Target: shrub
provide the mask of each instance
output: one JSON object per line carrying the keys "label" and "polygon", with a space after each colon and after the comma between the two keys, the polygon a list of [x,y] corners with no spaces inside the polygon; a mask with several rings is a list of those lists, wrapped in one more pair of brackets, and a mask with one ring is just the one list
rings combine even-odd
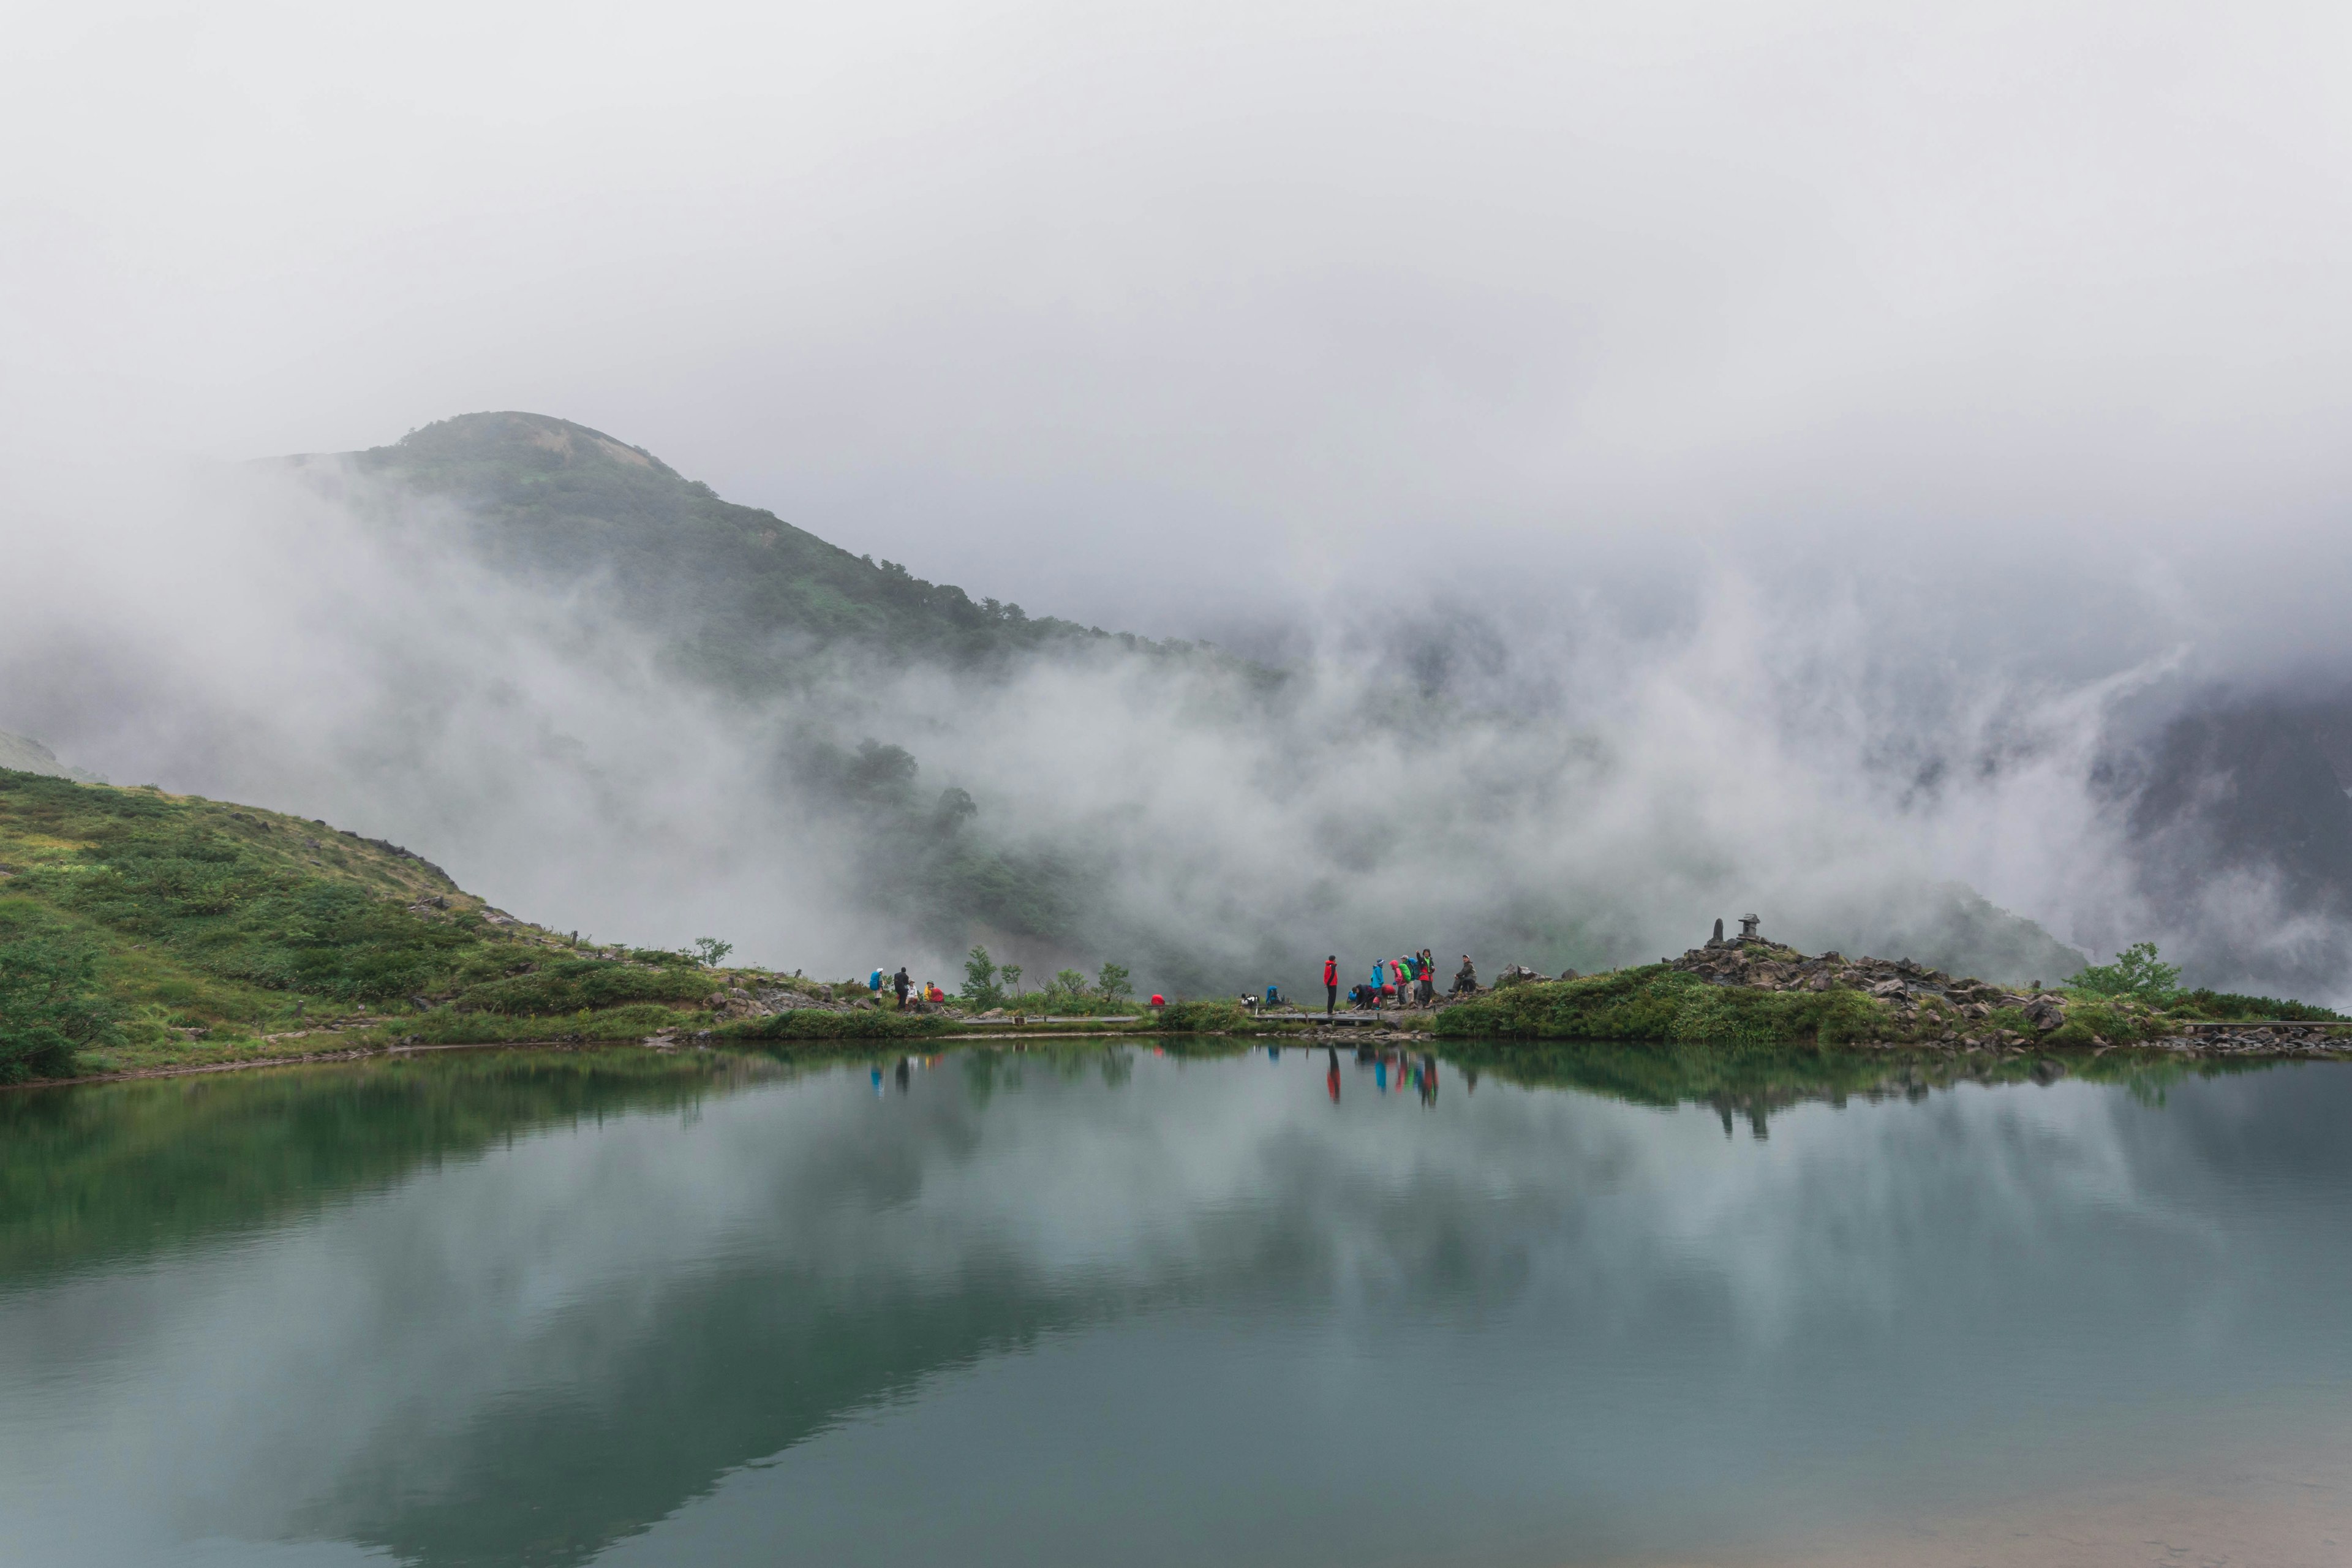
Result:
{"label": "shrub", "polygon": [[1855,990],[1774,992],[1714,985],[1664,965],[1646,965],[1568,982],[1529,983],[1443,1010],[1434,1023],[1435,1033],[1449,1038],[1499,1037],[1728,1043],[1758,1045],[1810,1041],[1825,1046],[1887,1037],[1895,1030],[1885,1006]]}
{"label": "shrub", "polygon": [[541,1015],[640,1002],[696,1001],[708,997],[715,988],[711,981],[692,970],[677,967],[655,969],[603,960],[580,959],[561,961],[544,969],[467,987],[455,1001],[460,1010]]}
{"label": "shrub", "polygon": [[2177,1014],[2217,1021],[2243,1020],[2266,1020],[2307,1022],[2347,1022],[2343,1014],[2326,1007],[2263,996],[2218,993],[2201,987],[2177,997],[2171,1008]]}
{"label": "shrub", "polygon": [[721,1040],[746,1041],[800,1039],[886,1039],[911,1037],[945,1033],[955,1027],[955,1021],[937,1016],[875,1010],[838,1013],[816,1009],[794,1009],[762,1018],[725,1025],[713,1032]]}
{"label": "shrub", "polygon": [[26,939],[0,943],[0,1083],[71,1075],[78,1048],[110,1042],[115,1035],[115,1012],[99,993],[94,951],[40,939]]}
{"label": "shrub", "polygon": [[970,952],[964,963],[965,978],[959,994],[976,1008],[989,1008],[1000,1005],[1003,999],[1003,990],[998,982],[998,969],[984,947],[976,945]]}
{"label": "shrub", "polygon": [[1236,1002],[1219,1000],[1193,1002],[1176,1001],[1161,1009],[1157,1026],[1161,1030],[1178,1033],[1231,1032],[1251,1028],[1256,1021]]}
{"label": "shrub", "polygon": [[2102,1039],[2110,1044],[2126,1044],[2155,1037],[2160,1026],[2152,1019],[2135,1015],[2114,1004],[2093,1002],[2068,1007],[2064,1023],[2041,1038],[2043,1044],[2057,1047],[2094,1047]]}
{"label": "shrub", "polygon": [[2161,963],[2156,942],[2144,941],[2122,951],[2111,965],[2088,965],[2063,983],[2071,988],[2096,995],[2131,997],[2161,1007],[2178,998],[2180,968]]}

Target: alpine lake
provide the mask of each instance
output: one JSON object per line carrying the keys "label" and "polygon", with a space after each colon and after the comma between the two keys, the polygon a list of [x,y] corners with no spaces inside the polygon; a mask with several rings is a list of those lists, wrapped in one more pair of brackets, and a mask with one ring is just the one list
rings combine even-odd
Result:
{"label": "alpine lake", "polygon": [[1402,1056],[1210,1041],[969,1046],[932,1057],[805,1060],[685,1050],[467,1052],[0,1094],[0,1564],[1270,1565],[2337,1563],[2352,1553],[2352,1066],[2116,1062],[1990,1083],[1884,1058],[1501,1046]]}

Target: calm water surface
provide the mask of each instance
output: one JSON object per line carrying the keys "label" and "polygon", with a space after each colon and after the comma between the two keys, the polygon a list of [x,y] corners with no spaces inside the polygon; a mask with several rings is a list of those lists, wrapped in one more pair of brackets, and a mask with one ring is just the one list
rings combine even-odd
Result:
{"label": "calm water surface", "polygon": [[1868,1064],[1715,1072],[1639,1051],[1575,1050],[1511,1072],[1464,1057],[1425,1072],[1317,1052],[1186,1058],[1091,1047],[793,1071],[759,1058],[486,1055],[0,1096],[0,1561],[11,1563],[1514,1564],[1811,1560],[2092,1561],[2016,1542],[2100,1514],[2158,1561],[2194,1561],[2140,1526],[2158,1508],[2299,1523],[2250,1560],[2334,1562],[2352,1423],[2352,1068],[1948,1088],[1884,1079]]}

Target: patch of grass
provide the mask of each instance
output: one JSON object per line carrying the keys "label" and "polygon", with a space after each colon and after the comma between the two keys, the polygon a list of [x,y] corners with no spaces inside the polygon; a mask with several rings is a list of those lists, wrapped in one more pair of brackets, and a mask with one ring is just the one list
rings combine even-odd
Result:
{"label": "patch of grass", "polygon": [[594,959],[568,959],[541,965],[526,973],[472,985],[458,994],[454,1003],[460,1011],[531,1014],[555,1014],[634,1003],[698,1001],[709,997],[720,986],[700,971],[672,966],[656,968]]}
{"label": "patch of grass", "polygon": [[316,1053],[416,1036],[435,1043],[532,1038],[620,1039],[698,1021],[676,1005],[704,1001],[720,982],[689,955],[656,950],[592,959],[550,931],[508,921],[410,851],[297,817],[185,796],[0,770],[0,1017],[16,1039],[0,1048],[0,1080]]}
{"label": "patch of grass", "polygon": [[95,949],[35,937],[0,942],[0,1083],[70,1075],[79,1050],[115,1038],[115,1008],[98,988]]}
{"label": "patch of grass", "polygon": [[867,1010],[843,1013],[804,1008],[719,1026],[713,1033],[713,1039],[726,1044],[784,1040],[906,1039],[950,1033],[961,1026],[961,1022],[936,1016]]}
{"label": "patch of grass", "polygon": [[2258,1020],[2305,1022],[2352,1022],[2345,1015],[2326,1007],[2264,996],[2218,993],[2205,987],[2180,994],[2167,1010],[2172,1016],[2211,1021]]}
{"label": "patch of grass", "polygon": [[1901,1038],[1902,1032],[1885,1005],[1857,991],[1773,992],[1709,984],[1696,977],[1662,964],[1633,967],[1572,981],[1519,984],[1439,1012],[1433,1031],[1442,1037],[1699,1042],[1763,1045],[1806,1043],[1829,1046],[1857,1040]]}
{"label": "patch of grass", "polygon": [[1239,1003],[1224,1000],[1189,1002],[1178,1000],[1162,1007],[1156,1027],[1164,1032],[1195,1034],[1220,1033],[1252,1033],[1264,1026]]}
{"label": "patch of grass", "polygon": [[2064,1024],[2041,1037],[2042,1046],[2063,1047],[2093,1047],[2100,1044],[2129,1044],[2159,1037],[2164,1032],[2161,1019],[2117,1001],[2084,1000],[2068,1006]]}

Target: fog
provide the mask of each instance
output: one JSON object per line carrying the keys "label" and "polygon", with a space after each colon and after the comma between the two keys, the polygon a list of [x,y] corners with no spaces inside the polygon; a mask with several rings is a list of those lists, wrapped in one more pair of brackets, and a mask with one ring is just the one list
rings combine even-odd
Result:
{"label": "fog", "polygon": [[[2160,918],[2124,885],[2117,815],[2089,784],[2116,700],[2164,678],[2161,666],[2083,687],[1943,681],[1932,712],[1895,710],[1916,668],[1869,678],[1874,622],[1856,607],[1799,616],[1726,572],[1694,579],[1687,613],[1635,633],[1594,621],[1504,641],[1477,619],[1441,620],[1418,639],[1335,618],[1271,693],[1225,663],[1085,647],[983,674],[856,658],[814,660],[792,689],[731,693],[693,679],[595,577],[564,589],[500,573],[469,551],[467,513],[323,464],[129,471],[51,499],[1,605],[13,717],[110,776],[290,810],[411,846],[497,903],[547,925],[646,944],[719,934],[752,961],[838,975],[909,958],[943,978],[975,937],[1038,976],[1058,964],[1129,961],[1147,984],[1307,984],[1329,947],[1354,965],[1426,944],[1501,962],[1597,967],[1681,950],[1717,918],[1761,908],[1783,938],[2002,967],[2041,960],[1963,941],[1937,883],[1957,879],[2081,942]],[[965,839],[1013,856],[1066,904],[1053,929],[991,928],[982,915],[926,925],[878,879],[902,838],[937,858],[926,803],[952,788],[977,808]],[[799,765],[812,740],[900,745],[919,767],[901,816],[859,817]],[[2000,763],[1926,782],[1921,759],[1998,755]],[[1432,648],[1458,657],[1425,681]]]}
{"label": "fog", "polygon": [[[1218,977],[1349,940],[1390,947],[1504,938],[1531,901],[1579,914],[1536,946],[1583,963],[1655,956],[1748,907],[1812,940],[1894,942],[1929,884],[1956,879],[2083,945],[2226,932],[2211,978],[2335,987],[2342,933],[2247,868],[2182,908],[2135,889],[2124,805],[2098,784],[2102,757],[2209,694],[2330,690],[2352,672],[2341,622],[2348,363],[2346,18],[2336,7],[1991,6],[1944,16],[1790,4],[1641,6],[635,8],[419,5],[383,18],[273,5],[61,7],[13,18],[0,124],[25,156],[0,181],[0,721],[113,776],[258,800],[403,840],[530,919],[651,942],[716,931],[772,963],[867,967],[903,935],[844,906],[863,854],[773,790],[773,747],[795,722],[903,745],[1005,843],[1071,838],[1118,889],[1121,939],[1202,952]],[[547,599],[226,476],[256,456],[367,447],[450,413],[511,406],[581,419],[837,542],[1047,615],[1229,643],[1299,672],[1276,728],[1161,671],[1045,665],[986,691],[920,671],[751,709],[679,686],[593,599]]]}

